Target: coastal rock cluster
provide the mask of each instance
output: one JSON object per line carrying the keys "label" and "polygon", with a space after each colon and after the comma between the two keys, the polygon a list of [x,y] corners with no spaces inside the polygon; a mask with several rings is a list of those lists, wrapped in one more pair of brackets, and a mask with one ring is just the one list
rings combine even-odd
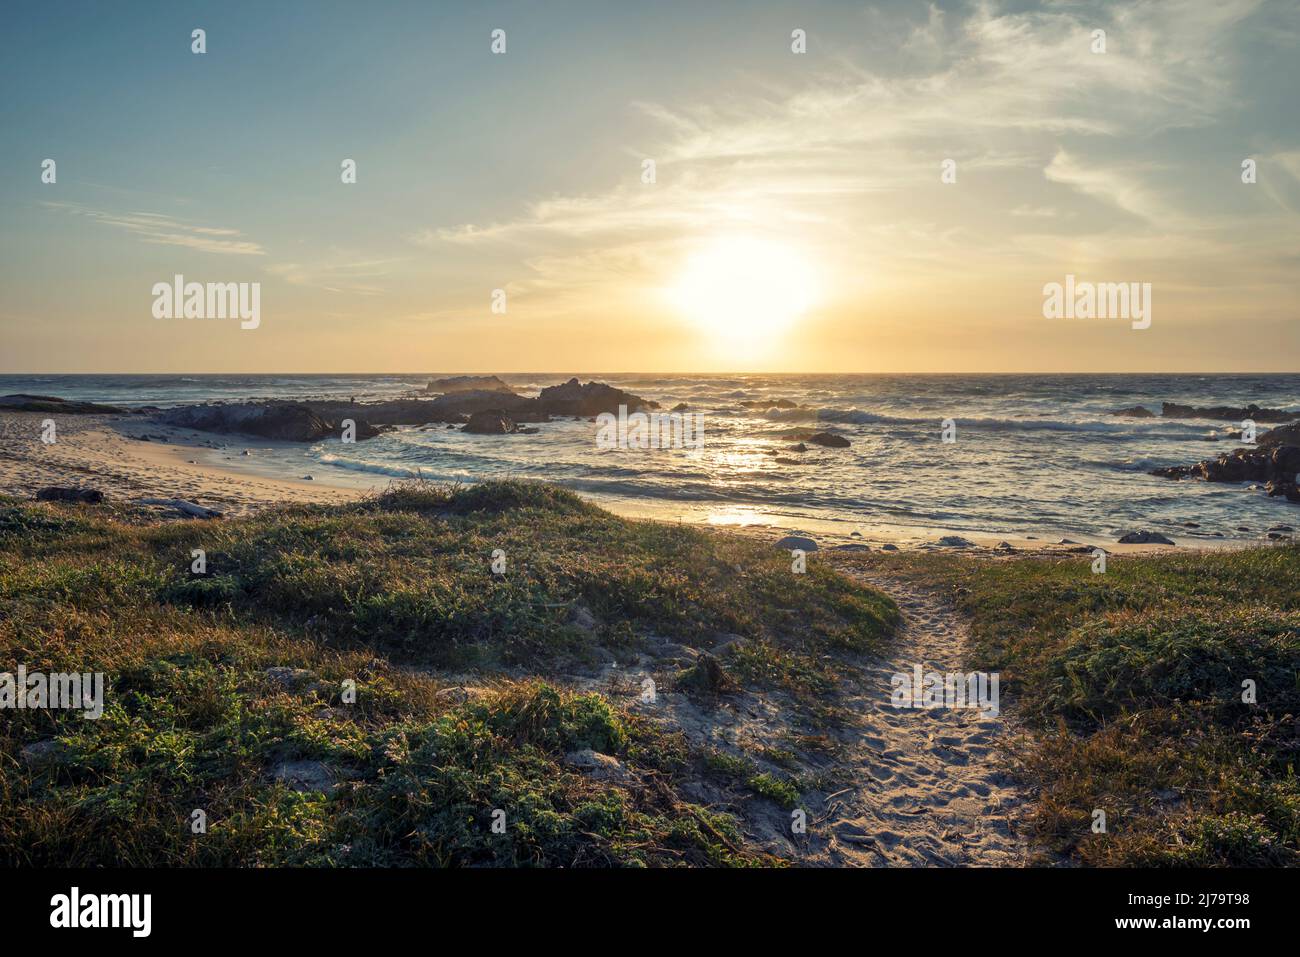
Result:
{"label": "coastal rock cluster", "polygon": [[[159,412],[154,419],[162,424],[215,433],[236,433],[283,441],[313,441],[332,434],[337,435],[341,429],[341,417],[336,418],[313,404],[273,401],[262,403],[234,404],[216,404],[180,407]],[[379,434],[380,430],[364,418],[356,418],[356,437],[361,440]]]}
{"label": "coastal rock cluster", "polygon": [[[1300,410],[1292,411],[1277,409],[1262,408],[1254,404],[1243,407],[1222,406],[1206,407],[1198,407],[1168,402],[1163,402],[1160,417],[1171,419],[1197,418],[1239,422],[1248,419],[1256,422],[1273,423],[1291,422],[1300,418]],[[1155,413],[1143,406],[1135,406],[1125,409],[1115,410],[1111,415],[1140,418],[1155,417]]]}
{"label": "coastal rock cluster", "polygon": [[67,400],[57,397],[23,394],[0,395],[0,408],[13,411],[67,414],[119,414],[127,411],[117,407],[73,400]]}
{"label": "coastal rock cluster", "polygon": [[1300,468],[1300,421],[1265,432],[1255,446],[1241,447],[1189,466],[1176,466],[1153,469],[1151,474],[1172,479],[1199,478],[1213,482],[1261,482],[1269,497],[1281,497],[1290,502],[1300,503],[1300,489],[1296,481]]}
{"label": "coastal rock cluster", "polygon": [[431,380],[426,386],[424,391],[428,393],[448,394],[457,392],[480,391],[489,391],[513,393],[511,387],[497,376],[479,376],[464,375]]}
{"label": "coastal rock cluster", "polygon": [[155,411],[155,420],[162,424],[207,432],[244,434],[277,441],[308,442],[339,435],[346,419],[355,423],[357,441],[374,437],[392,426],[446,423],[465,426],[464,431],[477,434],[507,434],[519,431],[518,423],[546,422],[554,415],[591,417],[605,412],[616,413],[622,405],[630,412],[657,409],[659,404],[599,382],[580,383],[578,379],[543,389],[536,398],[520,396],[495,377],[458,377],[431,382],[445,391],[433,400],[405,399],[366,403],[331,401],[288,401],[276,400],[242,403],[211,403]]}

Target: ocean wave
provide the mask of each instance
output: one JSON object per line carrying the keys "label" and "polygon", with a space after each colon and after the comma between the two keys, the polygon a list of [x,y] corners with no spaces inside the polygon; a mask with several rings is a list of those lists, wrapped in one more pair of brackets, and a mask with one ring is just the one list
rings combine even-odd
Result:
{"label": "ocean wave", "polygon": [[995,431],[1037,431],[1080,432],[1176,439],[1201,437],[1206,433],[1205,426],[1166,421],[1136,420],[1130,422],[1076,421],[1049,418],[1027,419],[996,417],[966,418],[936,414],[928,417],[900,416],[855,409],[770,409],[758,414],[763,418],[776,422],[810,420],[849,425],[869,425],[873,424],[939,427],[945,418],[952,418],[960,432],[962,428]]}
{"label": "ocean wave", "polygon": [[318,457],[319,464],[378,475],[386,475],[401,478],[430,478],[429,469],[417,467],[413,468],[399,465],[371,460],[362,460],[342,458],[332,454],[324,454]]}

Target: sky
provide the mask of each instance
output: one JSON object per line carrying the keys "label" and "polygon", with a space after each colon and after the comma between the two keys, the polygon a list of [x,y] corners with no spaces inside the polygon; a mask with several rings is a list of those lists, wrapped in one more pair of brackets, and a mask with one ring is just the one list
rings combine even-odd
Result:
{"label": "sky", "polygon": [[[947,372],[1300,371],[1300,3],[1217,0],[1103,3],[579,2],[52,2],[0,6],[0,372]],[[185,281],[260,284],[260,322],[155,317],[155,284]],[[1079,282],[1151,284],[1149,328],[1118,318],[1047,318],[1044,286]],[[193,53],[193,30],[205,30],[206,53]],[[492,52],[492,31],[504,30],[505,52]],[[44,160],[55,160],[55,182],[43,182]],[[1243,160],[1255,162],[1255,182],[1243,182]],[[347,159],[356,162],[356,182],[342,182]]]}

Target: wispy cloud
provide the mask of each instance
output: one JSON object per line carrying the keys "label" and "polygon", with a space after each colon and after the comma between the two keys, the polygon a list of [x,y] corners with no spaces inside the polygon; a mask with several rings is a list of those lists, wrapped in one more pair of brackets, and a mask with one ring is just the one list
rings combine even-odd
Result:
{"label": "wispy cloud", "polygon": [[79,204],[59,202],[42,202],[44,207],[89,219],[100,224],[125,230],[142,241],[153,244],[179,246],[222,255],[265,255],[265,251],[258,243],[243,239],[239,229],[196,225],[167,215],[147,212],[128,212],[120,213],[90,208]]}
{"label": "wispy cloud", "polygon": [[310,263],[281,263],[269,265],[266,271],[294,285],[316,288],[331,292],[373,296],[384,295],[385,287],[372,281],[391,275],[393,266],[403,261],[399,259],[360,260],[344,259],[337,261]]}
{"label": "wispy cloud", "polygon": [[[784,90],[762,75],[732,95],[683,104],[633,103],[658,129],[658,141],[645,153],[629,150],[631,171],[645,154],[658,162],[658,184],[642,187],[632,175],[600,192],[536,199],[507,221],[424,228],[407,236],[415,245],[492,247],[519,257],[531,274],[529,285],[570,301],[596,283],[624,283],[629,261],[647,269],[670,268],[674,246],[683,248],[704,232],[736,228],[798,235],[804,246],[851,269],[883,261],[938,261],[974,244],[973,264],[991,251],[1027,248],[1022,239],[1069,224],[1072,238],[1115,231],[1115,216],[1096,215],[1095,203],[1130,214],[1122,222],[1130,235],[1160,236],[1208,216],[1181,206],[1185,198],[1168,194],[1168,170],[1133,146],[1161,130],[1202,126],[1229,112],[1235,103],[1233,28],[1260,7],[1260,0],[1178,1],[1124,5],[1069,5],[1019,11],[982,1],[958,14],[931,7],[924,20],[886,33],[905,36],[904,63],[873,70],[846,57]],[[940,161],[957,159],[960,183],[980,175],[980,192],[936,194]],[[1107,30],[1106,53],[1092,53],[1092,30]],[[951,199],[963,202],[964,217],[953,219]],[[1207,235],[1193,245],[1218,248]],[[976,234],[962,224],[981,222]]]}

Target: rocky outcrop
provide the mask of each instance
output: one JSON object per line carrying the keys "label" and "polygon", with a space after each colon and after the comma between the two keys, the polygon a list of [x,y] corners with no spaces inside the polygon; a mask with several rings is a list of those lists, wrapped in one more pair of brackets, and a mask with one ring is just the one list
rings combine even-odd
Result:
{"label": "rocky outcrop", "polygon": [[536,401],[540,410],[549,414],[560,415],[594,416],[604,413],[618,414],[620,406],[626,406],[629,413],[657,409],[659,404],[603,383],[593,382],[583,384],[575,377],[563,384],[542,389]]}
{"label": "rocky outcrop", "polygon": [[1253,403],[1245,407],[1216,406],[1212,407],[1198,407],[1166,402],[1162,404],[1161,415],[1166,418],[1194,418],[1217,419],[1227,421],[1241,421],[1247,418],[1257,422],[1289,422],[1300,417],[1300,411],[1261,408]]}
{"label": "rocky outcrop", "polygon": [[1293,481],[1300,470],[1300,446],[1282,444],[1260,445],[1253,447],[1242,447],[1190,466],[1177,466],[1154,469],[1151,474],[1169,478],[1201,478],[1213,482],[1247,482]]}
{"label": "rocky outcrop", "polygon": [[[1247,419],[1264,423],[1289,422],[1300,417],[1300,410],[1296,411],[1262,408],[1254,404],[1243,407],[1222,406],[1206,407],[1199,407],[1163,401],[1160,416],[1169,419],[1210,419],[1237,422]],[[1145,407],[1139,405],[1113,411],[1111,415],[1141,418],[1153,417],[1155,414]]]}
{"label": "rocky outcrop", "polygon": [[126,411],[122,408],[94,403],[62,399],[58,397],[21,394],[0,395],[0,408],[17,411],[65,414],[119,414]]}
{"label": "rocky outcrop", "polygon": [[1242,447],[1190,466],[1174,466],[1155,469],[1151,474],[1174,479],[1199,478],[1213,482],[1251,482],[1264,483],[1264,490],[1271,497],[1283,498],[1290,502],[1300,502],[1300,489],[1297,485],[1297,475],[1300,471],[1300,422],[1267,431],[1262,435],[1255,446]]}
{"label": "rocky outcrop", "polygon": [[[799,443],[810,442],[823,447],[832,448],[846,448],[851,445],[850,441],[842,436],[828,432],[814,432],[808,429],[802,429],[783,434],[781,438],[786,441],[794,441]],[[801,449],[797,447],[791,450],[804,451],[807,449]]]}
{"label": "rocky outcrop", "polygon": [[216,404],[180,407],[163,411],[155,419],[167,425],[217,433],[236,433],[279,441],[305,442],[342,435],[342,419],[352,418],[356,425],[356,438],[360,440],[372,437],[381,431],[357,414],[326,418],[308,403],[272,402],[236,404]]}
{"label": "rocky outcrop", "polygon": [[564,764],[596,780],[619,782],[626,782],[635,776],[628,771],[617,758],[593,750],[589,748],[567,753],[564,757]]}
{"label": "rocky outcrop", "polygon": [[58,501],[91,504],[98,504],[104,500],[103,492],[95,489],[50,486],[37,491],[35,498],[40,501]]}
{"label": "rocky outcrop", "polygon": [[214,403],[157,411],[154,419],[163,424],[210,432],[243,434],[284,441],[315,441],[342,433],[342,421],[349,418],[356,423],[356,438],[364,441],[392,426],[437,423],[464,424],[477,413],[490,412],[507,416],[514,424],[548,422],[551,415],[578,415],[589,417],[604,411],[617,413],[619,405],[627,405],[629,411],[658,408],[658,404],[599,382],[581,384],[574,378],[567,384],[543,390],[538,398],[523,397],[510,392],[479,389],[450,392],[433,399],[404,399],[370,403],[314,400],[293,402],[279,400],[243,403]]}
{"label": "rocky outcrop", "polygon": [[1293,423],[1272,429],[1260,435],[1256,444],[1261,447],[1282,446],[1300,446],[1300,422]]}
{"label": "rocky outcrop", "polygon": [[518,415],[521,420],[529,415],[538,413],[537,400],[523,397],[514,394],[488,390],[468,390],[444,395],[428,403],[422,403],[426,408],[427,421],[445,421],[458,420],[478,412],[496,410],[506,412],[513,417]]}
{"label": "rocky outcrop", "polygon": [[466,433],[492,435],[509,434],[516,431],[516,424],[508,415],[499,410],[487,410],[473,413],[462,429]]}
{"label": "rocky outcrop", "polygon": [[479,391],[504,392],[514,394],[510,386],[496,376],[473,376],[463,375],[431,380],[425,388],[425,392],[448,394],[462,392]]}
{"label": "rocky outcrop", "polygon": [[1145,530],[1125,532],[1116,541],[1121,544],[1151,544],[1176,545],[1174,541],[1159,533]]}

